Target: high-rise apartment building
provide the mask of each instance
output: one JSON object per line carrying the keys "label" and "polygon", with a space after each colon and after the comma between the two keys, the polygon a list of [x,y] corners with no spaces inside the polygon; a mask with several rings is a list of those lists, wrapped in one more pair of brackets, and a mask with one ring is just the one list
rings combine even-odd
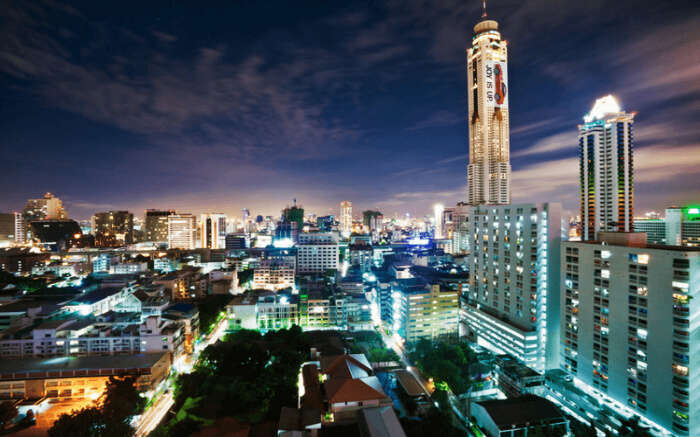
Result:
{"label": "high-rise apartment building", "polygon": [[435,204],[434,207],[434,235],[433,235],[435,239],[439,239],[443,238],[444,224],[444,219],[443,214],[445,209],[443,204]]}
{"label": "high-rise apartment building", "polygon": [[207,213],[200,216],[200,230],[201,248],[222,249],[226,248],[226,222],[227,218],[225,214],[219,213]]}
{"label": "high-rise apartment building", "polygon": [[92,218],[92,228],[95,238],[95,245],[98,247],[112,247],[133,244],[133,214],[127,211],[109,211],[96,213]]}
{"label": "high-rise apartment building", "polygon": [[582,384],[600,395],[608,397],[678,436],[700,436],[700,392],[697,387],[700,364],[700,325],[696,322],[700,317],[700,248],[691,247],[647,245],[645,233],[598,232],[598,241],[563,243],[561,253],[561,366],[572,376],[577,384]]}
{"label": "high-rise apartment building", "polygon": [[462,309],[462,320],[469,337],[497,353],[509,353],[537,371],[558,367],[559,297],[559,251],[564,232],[561,217],[561,205],[553,203],[481,206],[471,207],[469,214],[469,246],[472,254],[467,259],[470,274],[467,304]]}
{"label": "high-rise apartment building", "polygon": [[635,114],[623,112],[613,96],[609,95],[597,100],[592,109],[584,118],[584,124],[579,125],[579,147],[582,232],[582,240],[596,240],[598,231],[612,231],[629,232],[633,230],[633,123]]}
{"label": "high-rise apartment building", "polygon": [[15,225],[14,233],[14,237],[15,243],[25,243],[26,239],[27,232],[26,227],[26,223],[24,220],[23,214],[18,212],[14,212],[14,227]]}
{"label": "high-rise apartment building", "polygon": [[352,201],[343,201],[340,205],[340,230],[342,235],[347,237],[351,234],[352,230]]}
{"label": "high-rise apartment building", "polygon": [[147,209],[145,213],[145,221],[144,225],[145,229],[145,235],[146,241],[157,242],[166,242],[168,239],[168,215],[176,214],[176,210],[165,210]]}
{"label": "high-rise apartment building", "polygon": [[177,248],[182,249],[194,249],[195,247],[196,218],[191,214],[174,214],[168,216],[168,247],[171,249]]}
{"label": "high-rise apartment building", "polygon": [[422,339],[435,340],[447,337],[457,337],[459,321],[459,291],[441,288],[440,284],[428,284],[424,283],[417,285],[410,280],[395,281],[392,285],[392,319],[394,332],[410,343]]}
{"label": "high-rise apartment building", "polygon": [[486,19],[485,12],[483,18],[474,28],[472,47],[467,50],[467,79],[469,143],[469,162],[467,171],[468,187],[468,201],[469,205],[492,204],[510,204],[510,183],[511,171],[510,162],[508,93],[507,56],[507,41],[501,39],[497,21]]}

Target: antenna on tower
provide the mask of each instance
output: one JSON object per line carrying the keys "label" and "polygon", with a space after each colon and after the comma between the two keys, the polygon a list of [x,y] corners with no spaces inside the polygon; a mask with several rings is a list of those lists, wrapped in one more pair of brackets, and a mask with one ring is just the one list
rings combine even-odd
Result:
{"label": "antenna on tower", "polygon": [[486,7],[486,0],[482,0],[482,11],[483,9],[482,17],[483,19],[487,18]]}

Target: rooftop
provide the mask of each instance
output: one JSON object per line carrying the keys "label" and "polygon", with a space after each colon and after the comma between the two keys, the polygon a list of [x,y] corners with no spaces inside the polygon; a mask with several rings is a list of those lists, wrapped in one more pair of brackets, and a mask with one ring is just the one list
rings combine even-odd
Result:
{"label": "rooftop", "polygon": [[147,354],[74,357],[38,358],[15,359],[9,360],[0,360],[0,374],[24,372],[31,373],[41,373],[49,371],[68,370],[116,369],[146,368],[154,365],[166,354],[158,353],[150,353]]}
{"label": "rooftop", "polygon": [[484,408],[496,425],[500,428],[511,428],[512,425],[521,425],[527,423],[534,423],[554,419],[560,419],[565,420],[565,416],[560,412],[552,402],[544,398],[532,395],[527,395],[516,398],[512,398],[500,400],[489,400],[476,403]]}

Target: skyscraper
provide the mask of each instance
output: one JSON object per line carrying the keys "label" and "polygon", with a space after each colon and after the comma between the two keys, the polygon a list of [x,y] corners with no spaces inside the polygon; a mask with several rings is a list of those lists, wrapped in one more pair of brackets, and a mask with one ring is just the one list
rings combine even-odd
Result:
{"label": "skyscraper", "polygon": [[584,124],[579,125],[579,154],[580,164],[582,237],[583,241],[595,240],[599,231],[610,231],[629,232],[633,230],[633,139],[632,132],[634,113],[625,113],[613,96],[609,95],[596,100],[592,109],[584,118]]}
{"label": "skyscraper", "polygon": [[209,213],[205,214],[202,214],[200,220],[200,226],[201,248],[222,249],[226,248],[226,215],[221,213]]}
{"label": "skyscraper", "polygon": [[352,201],[343,201],[340,205],[340,230],[342,234],[346,236],[350,235],[352,228]]}
{"label": "skyscraper", "polygon": [[439,239],[443,238],[443,219],[444,205],[440,204],[434,204],[434,238]]}
{"label": "skyscraper", "polygon": [[24,230],[29,234],[31,232],[30,223],[34,221],[47,220],[63,220],[67,218],[66,212],[60,199],[47,192],[42,199],[29,199],[22,213]]}
{"label": "skyscraper", "polygon": [[195,221],[195,217],[191,214],[174,214],[168,216],[168,248],[193,249],[195,248],[195,230],[196,226]]}
{"label": "skyscraper", "polygon": [[469,160],[467,172],[468,186],[468,201],[469,205],[491,204],[502,205],[510,203],[510,190],[509,133],[507,57],[507,41],[501,39],[496,20],[487,20],[485,10],[482,19],[474,28],[472,47],[467,50],[468,94]]}
{"label": "skyscraper", "polygon": [[176,214],[176,210],[165,210],[147,209],[145,215],[145,233],[146,241],[160,242],[164,242],[168,240],[168,216],[172,214]]}

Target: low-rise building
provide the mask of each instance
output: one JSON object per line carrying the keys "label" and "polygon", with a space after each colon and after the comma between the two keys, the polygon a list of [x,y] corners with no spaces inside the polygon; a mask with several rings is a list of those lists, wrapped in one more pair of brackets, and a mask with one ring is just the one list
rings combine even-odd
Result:
{"label": "low-rise building", "polygon": [[489,437],[505,437],[537,435],[569,435],[569,419],[557,409],[555,405],[547,399],[532,395],[528,395],[520,397],[507,399],[483,401],[472,403],[470,407],[471,413],[482,432]]}

